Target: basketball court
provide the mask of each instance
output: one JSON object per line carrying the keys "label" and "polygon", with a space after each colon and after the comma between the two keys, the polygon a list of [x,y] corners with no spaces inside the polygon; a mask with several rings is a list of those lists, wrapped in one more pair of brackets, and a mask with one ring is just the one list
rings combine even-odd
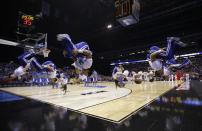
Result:
{"label": "basketball court", "polygon": [[157,98],[170,90],[175,86],[174,82],[167,82],[161,81],[163,82],[144,82],[141,84],[128,83],[125,88],[116,88],[114,83],[110,82],[100,83],[97,85],[102,85],[102,88],[90,87],[84,87],[83,84],[75,85],[68,85],[68,90],[66,94],[60,89],[54,89],[50,86],[40,87],[14,87],[0,88],[0,90],[20,96],[27,98],[36,100],[41,102],[50,104],[56,106],[62,107],[77,112],[95,117],[101,119],[117,123],[119,123],[126,119],[137,112],[139,110],[146,106]]}

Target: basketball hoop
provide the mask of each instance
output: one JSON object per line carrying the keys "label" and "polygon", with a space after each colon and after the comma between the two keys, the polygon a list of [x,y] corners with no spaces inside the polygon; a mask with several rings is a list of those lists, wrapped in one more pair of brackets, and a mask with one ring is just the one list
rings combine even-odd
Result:
{"label": "basketball hoop", "polygon": [[45,49],[44,48],[43,53],[44,58],[48,57],[48,56],[50,52],[50,50],[49,49]]}

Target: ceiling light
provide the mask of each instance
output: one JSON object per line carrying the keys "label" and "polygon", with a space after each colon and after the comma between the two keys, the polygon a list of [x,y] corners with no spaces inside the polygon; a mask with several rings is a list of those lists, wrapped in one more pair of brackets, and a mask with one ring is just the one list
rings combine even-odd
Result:
{"label": "ceiling light", "polygon": [[109,23],[107,26],[107,29],[111,29],[112,27],[111,23],[110,25]]}

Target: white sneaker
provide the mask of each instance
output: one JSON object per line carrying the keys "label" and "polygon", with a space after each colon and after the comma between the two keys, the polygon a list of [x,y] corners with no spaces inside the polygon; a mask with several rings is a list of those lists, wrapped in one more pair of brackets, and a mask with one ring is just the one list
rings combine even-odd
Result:
{"label": "white sneaker", "polygon": [[60,41],[61,41],[66,38],[67,39],[70,41],[71,41],[71,39],[69,35],[67,34],[58,34],[57,36],[57,40]]}

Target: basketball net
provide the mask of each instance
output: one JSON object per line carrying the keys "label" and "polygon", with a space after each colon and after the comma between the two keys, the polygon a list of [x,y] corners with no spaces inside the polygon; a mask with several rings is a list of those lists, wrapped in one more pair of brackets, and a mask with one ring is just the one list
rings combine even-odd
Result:
{"label": "basketball net", "polygon": [[47,47],[47,32],[45,35],[45,46],[44,44],[45,48],[43,51],[43,54],[44,58],[47,58],[50,52],[49,48],[48,50]]}
{"label": "basketball net", "polygon": [[49,49],[45,49],[44,48],[43,53],[44,58],[48,57],[48,56],[50,52],[50,50]]}

